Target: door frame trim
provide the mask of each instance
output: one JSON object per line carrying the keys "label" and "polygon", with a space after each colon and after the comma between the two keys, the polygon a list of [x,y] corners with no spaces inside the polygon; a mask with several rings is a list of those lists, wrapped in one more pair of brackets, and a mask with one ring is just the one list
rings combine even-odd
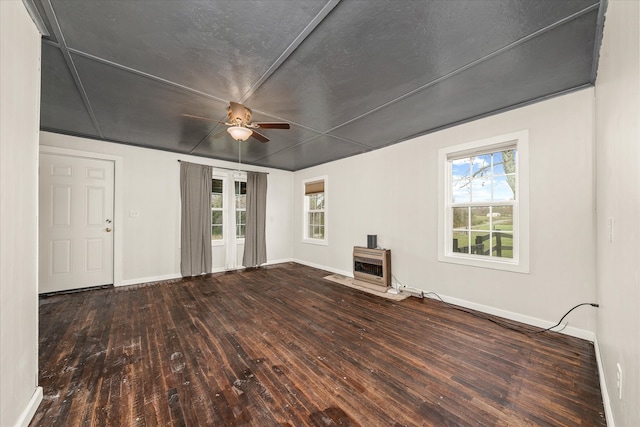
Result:
{"label": "door frame trim", "polygon": [[[63,156],[84,158],[110,161],[114,161],[114,194],[113,207],[114,211],[113,262],[113,286],[120,286],[123,282],[123,211],[122,197],[123,181],[123,160],[122,156],[71,149],[50,146],[40,145],[39,150],[39,154],[61,155]],[[41,252],[38,249],[38,258]],[[38,168],[40,163],[38,158]]]}

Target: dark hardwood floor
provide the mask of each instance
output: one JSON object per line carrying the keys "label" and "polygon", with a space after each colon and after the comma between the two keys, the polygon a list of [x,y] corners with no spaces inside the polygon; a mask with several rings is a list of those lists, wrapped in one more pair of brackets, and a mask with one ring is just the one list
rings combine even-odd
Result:
{"label": "dark hardwood floor", "polygon": [[143,286],[99,290],[40,299],[40,381],[45,395],[31,426],[530,426],[605,426],[593,344],[556,333],[533,334],[511,331],[483,318],[430,299],[411,298],[397,303],[322,279],[327,272],[292,263],[245,271]]}

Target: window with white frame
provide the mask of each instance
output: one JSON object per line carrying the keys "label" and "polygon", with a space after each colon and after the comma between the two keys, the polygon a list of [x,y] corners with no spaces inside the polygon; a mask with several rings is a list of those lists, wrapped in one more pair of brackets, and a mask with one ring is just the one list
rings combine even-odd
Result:
{"label": "window with white frame", "polygon": [[327,177],[304,180],[304,241],[312,243],[326,244],[327,240],[327,200],[326,196],[327,186]]}
{"label": "window with white frame", "polygon": [[246,230],[246,181],[235,181],[235,200],[236,222],[236,239],[244,239]]}
{"label": "window with white frame", "polygon": [[211,210],[211,237],[212,241],[222,241],[224,238],[224,208],[223,179],[213,178],[212,181]]}
{"label": "window with white frame", "polygon": [[439,257],[441,261],[522,272],[528,272],[528,133],[525,131],[443,149],[439,152],[441,184],[440,211],[440,250]]}

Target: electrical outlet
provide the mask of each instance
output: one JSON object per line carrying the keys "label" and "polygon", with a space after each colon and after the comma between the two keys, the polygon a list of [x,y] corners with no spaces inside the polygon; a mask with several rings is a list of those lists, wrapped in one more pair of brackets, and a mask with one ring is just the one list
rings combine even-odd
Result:
{"label": "electrical outlet", "polygon": [[616,382],[618,393],[619,399],[622,400],[622,383],[623,379],[622,370],[620,363],[616,363]]}

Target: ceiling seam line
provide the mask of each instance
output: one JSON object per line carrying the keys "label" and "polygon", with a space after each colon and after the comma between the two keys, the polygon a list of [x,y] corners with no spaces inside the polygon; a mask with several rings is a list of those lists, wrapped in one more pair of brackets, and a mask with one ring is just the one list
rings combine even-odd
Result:
{"label": "ceiling seam line", "polygon": [[52,6],[49,0],[43,0],[42,5],[51,25],[54,35],[58,41],[60,50],[78,91],[82,99],[86,109],[98,134],[101,138],[105,138],[102,132],[92,107],[85,89],[74,62],[69,51],[60,26]]}
{"label": "ceiling seam line", "polygon": [[[259,158],[254,160],[254,162],[257,162],[279,154],[293,149],[300,146],[311,142],[317,139],[322,136],[327,136],[323,133],[318,135],[311,137],[294,145],[284,148],[275,152]],[[370,151],[375,150],[372,147],[353,141],[331,135],[328,135],[333,138],[339,139],[340,141],[355,145]]]}
{"label": "ceiling seam line", "polygon": [[279,154],[290,150],[294,148],[302,145],[312,141],[318,138],[323,135],[316,135],[296,144],[292,146],[286,147],[282,149],[270,154],[259,158],[253,161],[257,162],[272,156],[278,155]]}
{"label": "ceiling seam line", "polygon": [[258,90],[261,85],[288,59],[316,28],[320,25],[333,9],[334,9],[341,0],[330,0],[325,5],[298,35],[281,54],[276,60],[267,70],[247,91],[241,98],[239,102],[243,103]]}
{"label": "ceiling seam line", "polygon": [[336,135],[332,135],[327,133],[324,133],[320,136],[328,136],[332,138],[336,139],[342,142],[344,142],[361,147],[362,148],[368,149],[372,149],[372,147],[360,142],[350,140]]}
{"label": "ceiling seam line", "polygon": [[[181,84],[123,65],[118,63],[101,58],[91,54],[71,47],[67,47],[68,51],[78,55],[113,67],[130,73],[172,86],[207,98],[221,102],[227,102],[229,101],[215,96]],[[346,122],[340,125],[325,131],[321,131],[278,116],[273,115],[256,109],[251,110],[272,118],[288,122],[303,129],[322,135],[327,135],[332,131],[351,122]],[[364,144],[346,139],[335,135],[329,135],[341,140],[355,144],[360,145],[364,148],[372,148]],[[195,150],[208,136],[195,146],[193,150]],[[45,41],[55,46],[55,42],[49,41]]]}
{"label": "ceiling seam line", "polygon": [[[243,103],[258,90],[260,86],[272,76],[279,68],[323,21],[338,4],[341,0],[329,0],[324,6],[287,47],[267,70],[247,91],[238,102]],[[317,134],[300,143],[260,158],[254,161],[259,161],[270,156],[305,143],[327,133],[301,125],[285,118],[271,115],[257,110],[252,110],[254,111],[279,120],[286,121],[292,124]],[[204,142],[210,138],[212,134],[216,127],[189,152],[192,153]]]}
{"label": "ceiling seam line", "polygon": [[57,42],[50,39],[47,39],[43,38],[42,41],[42,43],[49,45],[56,48],[60,48],[60,44]]}
{"label": "ceiling seam line", "polygon": [[[202,91],[151,74],[111,61],[104,59],[83,51],[74,48],[68,47],[69,52],[73,53],[78,55],[113,67],[124,71],[162,83],[217,101],[226,103],[230,100],[220,98]],[[252,111],[262,114],[271,118],[286,121],[304,129],[321,134],[327,133],[322,131],[308,127],[272,114],[266,113],[259,110],[252,109]],[[54,42],[49,41],[49,44],[56,46]],[[226,113],[223,117],[226,117]]]}
{"label": "ceiling seam line", "polygon": [[[115,68],[144,78],[171,86],[206,98],[220,102],[229,102],[226,100],[189,87],[145,72],[102,58],[96,56],[76,49],[70,48],[70,51],[86,58]],[[218,126],[215,127],[187,152],[191,155],[203,143],[209,139]]]}
{"label": "ceiling seam line", "polygon": [[74,48],[68,48],[69,51],[78,55],[113,67],[127,72],[159,82],[164,83],[207,98],[222,102],[228,102],[228,100],[216,97],[216,96],[189,87],[148,73],[111,61],[93,55]]}
{"label": "ceiling seam line", "polygon": [[[202,138],[193,148],[188,151],[188,154],[192,154],[198,149],[200,145],[207,141],[211,138],[214,131],[214,130],[218,129],[219,125],[215,125],[209,133]],[[217,133],[224,133],[224,128],[223,131]],[[216,136],[217,134],[213,135]]]}
{"label": "ceiling seam line", "polygon": [[476,66],[511,49],[531,40],[547,32],[557,28],[599,7],[599,3],[595,3],[556,22],[523,37],[501,48],[450,72],[436,79],[410,91],[398,97],[368,111],[326,131],[328,133],[336,130],[353,122],[398,102],[404,99],[428,88],[436,85],[447,79]]}
{"label": "ceiling seam line", "polygon": [[[164,84],[176,88],[213,100],[220,102],[228,102],[225,100],[189,87],[148,73],[102,58],[96,56],[76,49],[70,48],[72,52],[86,58],[112,67],[131,74]],[[188,154],[192,154],[204,142],[210,138],[213,132],[219,126],[216,126],[196,144],[192,148],[188,150]]]}

